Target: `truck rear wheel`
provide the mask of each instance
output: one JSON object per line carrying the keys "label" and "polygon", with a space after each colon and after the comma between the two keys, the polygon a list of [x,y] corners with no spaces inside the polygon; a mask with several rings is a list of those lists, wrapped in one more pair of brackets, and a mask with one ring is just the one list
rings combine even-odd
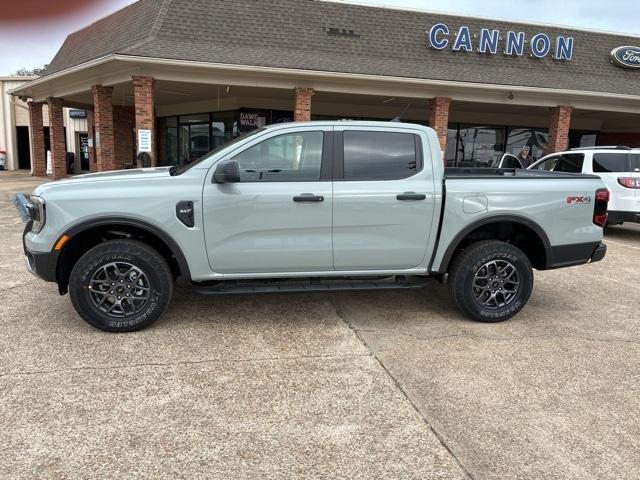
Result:
{"label": "truck rear wheel", "polygon": [[462,250],[455,259],[449,273],[448,281],[450,294],[457,307],[467,316],[476,321],[493,323],[506,320],[514,316],[526,305],[533,288],[533,274],[531,264],[527,256],[520,249],[504,242],[491,240],[474,243]]}
{"label": "truck rear wheel", "polygon": [[99,329],[112,332],[126,332],[139,330],[148,326],[162,315],[170,302],[173,288],[173,278],[167,263],[157,251],[143,243],[129,240],[113,240],[101,244],[89,250],[77,261],[72,270],[69,283],[69,291],[72,304],[80,316],[89,324]]}

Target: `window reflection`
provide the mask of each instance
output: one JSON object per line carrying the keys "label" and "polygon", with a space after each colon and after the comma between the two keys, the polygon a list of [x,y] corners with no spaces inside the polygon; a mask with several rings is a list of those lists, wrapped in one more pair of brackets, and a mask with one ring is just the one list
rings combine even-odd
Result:
{"label": "window reflection", "polygon": [[457,149],[457,159],[456,166],[465,168],[474,167],[492,167],[497,165],[504,152],[505,139],[506,135],[506,127],[478,126],[473,126],[461,125],[459,129]]}

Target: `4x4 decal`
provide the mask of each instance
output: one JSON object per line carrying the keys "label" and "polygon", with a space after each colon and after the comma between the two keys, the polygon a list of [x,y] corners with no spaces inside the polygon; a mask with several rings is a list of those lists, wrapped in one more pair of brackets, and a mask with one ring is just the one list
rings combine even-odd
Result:
{"label": "4x4 decal", "polygon": [[592,201],[592,197],[590,196],[568,196],[567,199],[567,204],[590,204]]}

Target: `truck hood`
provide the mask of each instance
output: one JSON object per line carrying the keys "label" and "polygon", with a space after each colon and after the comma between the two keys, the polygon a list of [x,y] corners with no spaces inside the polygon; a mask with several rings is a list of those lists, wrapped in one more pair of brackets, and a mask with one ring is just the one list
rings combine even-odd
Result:
{"label": "truck hood", "polygon": [[35,195],[40,195],[52,189],[67,188],[72,188],[79,185],[86,185],[91,183],[110,182],[116,181],[119,182],[129,182],[133,181],[142,182],[152,181],[154,178],[165,177],[170,175],[169,171],[171,167],[157,167],[155,168],[145,168],[94,173],[80,175],[69,178],[40,185],[34,192]]}

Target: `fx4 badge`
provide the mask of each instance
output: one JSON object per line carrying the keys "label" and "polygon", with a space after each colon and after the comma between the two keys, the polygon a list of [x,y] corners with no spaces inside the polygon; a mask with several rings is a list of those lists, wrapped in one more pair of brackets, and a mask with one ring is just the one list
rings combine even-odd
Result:
{"label": "fx4 badge", "polygon": [[591,196],[568,196],[567,199],[567,204],[590,204],[592,200]]}

